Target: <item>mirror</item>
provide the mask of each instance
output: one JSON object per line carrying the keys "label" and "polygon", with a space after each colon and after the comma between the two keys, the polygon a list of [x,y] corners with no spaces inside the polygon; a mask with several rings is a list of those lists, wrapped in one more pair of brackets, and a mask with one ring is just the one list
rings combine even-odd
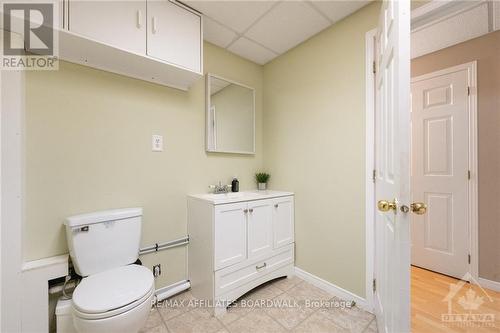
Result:
{"label": "mirror", "polygon": [[255,93],[254,89],[238,83],[209,74],[207,76],[206,134],[206,151],[213,152],[251,154],[255,154]]}

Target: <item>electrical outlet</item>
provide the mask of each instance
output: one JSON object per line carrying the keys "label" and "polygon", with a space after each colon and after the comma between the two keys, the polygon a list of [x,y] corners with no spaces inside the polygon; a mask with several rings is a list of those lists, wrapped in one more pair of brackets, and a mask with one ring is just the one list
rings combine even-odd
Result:
{"label": "electrical outlet", "polygon": [[163,136],[161,135],[152,135],[152,151],[156,152],[160,152],[163,151]]}
{"label": "electrical outlet", "polygon": [[153,271],[153,275],[155,278],[161,275],[161,264],[156,264],[158,265],[154,265],[152,271]]}

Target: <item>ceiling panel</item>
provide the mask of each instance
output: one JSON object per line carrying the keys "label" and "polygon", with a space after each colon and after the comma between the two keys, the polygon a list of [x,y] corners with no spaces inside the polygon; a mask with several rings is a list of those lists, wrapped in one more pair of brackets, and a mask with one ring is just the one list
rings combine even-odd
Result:
{"label": "ceiling panel", "polygon": [[371,2],[372,0],[367,1],[365,0],[351,1],[320,1],[314,0],[310,1],[313,5],[323,13],[334,23],[351,14]]}
{"label": "ceiling panel", "polygon": [[256,43],[244,37],[242,37],[229,46],[228,50],[243,57],[255,62],[259,64],[264,64],[277,56],[278,55],[270,51]]}
{"label": "ceiling panel", "polygon": [[276,1],[194,1],[188,0],[183,2],[206,15],[240,33],[244,32],[249,27],[259,18],[269,10],[272,6],[276,4]]}
{"label": "ceiling panel", "polygon": [[257,23],[251,27],[245,35],[279,54],[284,52],[297,45],[330,25],[330,22],[309,4],[302,2],[292,1],[282,2],[273,8],[261,19]]}
{"label": "ceiling panel", "polygon": [[236,33],[214,21],[208,17],[204,17],[203,23],[204,29],[204,39],[209,42],[222,47],[225,48],[237,37]]}

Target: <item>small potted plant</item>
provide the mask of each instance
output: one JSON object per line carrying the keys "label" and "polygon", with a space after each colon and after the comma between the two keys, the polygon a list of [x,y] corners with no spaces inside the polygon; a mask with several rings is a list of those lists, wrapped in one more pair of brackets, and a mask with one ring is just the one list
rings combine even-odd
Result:
{"label": "small potted plant", "polygon": [[256,173],[255,177],[258,184],[258,190],[266,190],[267,188],[267,183],[270,177],[270,174],[262,172],[258,172],[260,173]]}

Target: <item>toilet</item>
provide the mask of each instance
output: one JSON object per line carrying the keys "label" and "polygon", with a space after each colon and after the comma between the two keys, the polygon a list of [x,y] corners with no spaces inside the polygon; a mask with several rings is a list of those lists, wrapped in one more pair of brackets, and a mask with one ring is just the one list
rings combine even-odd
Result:
{"label": "toilet", "polygon": [[[141,235],[142,213],[142,208],[130,208],[98,212],[69,217],[65,221],[67,240],[71,258],[76,272],[83,277],[73,293],[70,307],[61,300],[56,310],[58,333],[75,331],[82,333],[127,332],[136,333],[144,326],[151,309],[155,291],[153,274],[148,268],[135,264],[138,258]],[[67,313],[71,309],[71,316]],[[72,323],[67,322],[72,319]]]}

